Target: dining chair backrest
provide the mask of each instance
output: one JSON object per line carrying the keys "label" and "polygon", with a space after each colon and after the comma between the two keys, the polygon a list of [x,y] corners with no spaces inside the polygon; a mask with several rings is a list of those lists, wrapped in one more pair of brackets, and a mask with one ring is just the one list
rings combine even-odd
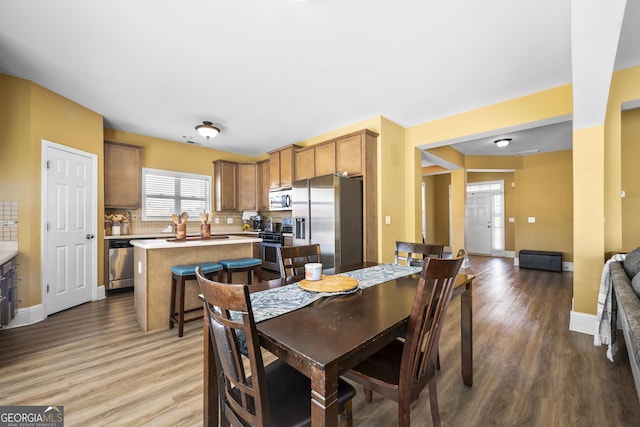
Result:
{"label": "dining chair backrest", "polygon": [[311,245],[295,246],[282,246],[278,248],[278,258],[281,278],[295,277],[297,276],[302,277],[304,274],[304,266],[308,263],[321,263],[321,258],[320,245],[316,244]]}
{"label": "dining chair backrest", "polygon": [[[402,261],[404,261],[406,265],[418,266],[422,265],[424,258],[429,258],[433,257],[438,258],[442,258],[444,249],[444,245],[438,244],[410,243],[410,242],[396,241],[394,264],[398,264]],[[413,254],[421,255],[420,258],[413,257]]]}
{"label": "dining chair backrest", "polygon": [[464,258],[431,258],[425,259],[409,319],[405,336],[405,341],[400,369],[399,393],[404,395],[412,401],[428,383],[435,373],[438,350],[438,342],[458,272]]}
{"label": "dining chair backrest", "polygon": [[[247,285],[241,284],[227,284],[208,280],[202,274],[201,268],[196,268],[196,275],[205,303],[204,303],[211,339],[213,344],[219,381],[218,382],[221,416],[233,420],[232,425],[271,425],[271,420],[265,371]],[[246,352],[249,363],[250,377],[248,377],[244,367],[238,337],[243,335],[246,343]]]}

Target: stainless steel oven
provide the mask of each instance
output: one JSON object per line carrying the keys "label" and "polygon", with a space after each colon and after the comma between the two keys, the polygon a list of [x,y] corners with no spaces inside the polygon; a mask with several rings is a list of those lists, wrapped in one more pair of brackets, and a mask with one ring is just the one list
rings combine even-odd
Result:
{"label": "stainless steel oven", "polygon": [[281,232],[261,232],[258,236],[264,240],[260,244],[260,256],[262,260],[262,269],[279,272],[278,248],[282,246],[283,242],[283,236]]}

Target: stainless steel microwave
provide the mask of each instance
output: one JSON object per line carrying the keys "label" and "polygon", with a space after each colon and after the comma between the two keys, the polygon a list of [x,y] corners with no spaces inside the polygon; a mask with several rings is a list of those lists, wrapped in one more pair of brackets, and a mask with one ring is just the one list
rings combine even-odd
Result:
{"label": "stainless steel microwave", "polygon": [[269,207],[270,211],[287,210],[291,210],[292,206],[292,202],[291,198],[292,194],[292,189],[281,189],[279,190],[271,190],[269,194]]}

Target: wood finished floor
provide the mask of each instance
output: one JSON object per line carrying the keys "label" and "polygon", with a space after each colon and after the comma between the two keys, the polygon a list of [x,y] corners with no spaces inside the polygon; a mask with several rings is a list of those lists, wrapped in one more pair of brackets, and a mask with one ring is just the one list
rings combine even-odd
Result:
{"label": "wood finished floor", "polygon": [[[476,257],[471,256],[469,269],[477,274],[474,290],[474,387],[464,387],[460,373],[460,299],[450,305],[440,347],[442,370],[437,376],[439,404],[444,426],[640,426],[640,411],[622,335],[619,340],[620,348],[614,364],[606,360],[605,347],[593,347],[592,336],[568,331],[572,292],[572,274],[544,272],[514,268],[511,259]],[[143,334],[135,322],[132,293],[126,293],[83,305],[52,316],[40,323],[22,328],[0,331],[0,405],[64,405],[66,426],[197,426],[202,424],[202,336],[199,322],[187,324],[184,338],[178,339],[175,330]],[[397,426],[396,405],[375,395],[372,403],[366,404],[359,386],[353,409],[355,426]],[[432,425],[426,389],[412,407],[412,426]]]}

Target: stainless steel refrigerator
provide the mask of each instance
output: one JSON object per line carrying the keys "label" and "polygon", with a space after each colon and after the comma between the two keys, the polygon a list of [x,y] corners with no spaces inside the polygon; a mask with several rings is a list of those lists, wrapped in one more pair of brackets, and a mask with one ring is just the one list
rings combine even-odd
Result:
{"label": "stainless steel refrigerator", "polygon": [[323,269],[338,267],[363,262],[363,219],[362,196],[362,181],[357,179],[339,175],[327,175],[299,181],[293,183],[292,202],[293,232],[293,246],[312,244],[320,244]]}

